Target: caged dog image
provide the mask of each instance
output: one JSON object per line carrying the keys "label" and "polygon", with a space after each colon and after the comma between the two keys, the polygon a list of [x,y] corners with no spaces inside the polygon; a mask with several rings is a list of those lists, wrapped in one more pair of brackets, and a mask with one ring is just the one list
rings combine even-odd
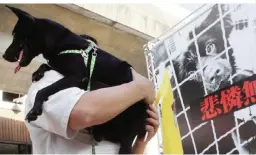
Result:
{"label": "caged dog image", "polygon": [[[217,118],[213,121],[209,121],[202,124],[194,124],[190,117],[189,108],[192,101],[200,97],[202,97],[241,80],[254,74],[253,69],[243,68],[239,62],[251,63],[247,66],[253,65],[253,63],[244,58],[244,50],[247,45],[242,45],[233,39],[234,34],[238,32],[245,33],[250,25],[247,18],[243,19],[239,16],[238,22],[234,20],[235,13],[240,11],[241,5],[232,6],[223,4],[217,4],[212,6],[203,20],[199,22],[190,30],[185,34],[189,43],[176,57],[171,59],[171,68],[173,77],[171,79],[177,111],[177,118],[182,138],[184,153],[209,153],[220,154],[233,153],[246,154],[255,153],[255,139],[242,146],[238,142],[244,142],[248,139],[256,134],[256,126],[251,118],[244,122],[245,118],[245,111],[241,110],[240,118],[237,123],[245,123],[239,129],[239,134],[233,130],[236,126],[236,119],[232,113],[224,117]],[[163,46],[157,48],[159,54],[154,54],[155,60],[155,68],[162,61],[166,62],[168,58],[167,52],[171,53],[174,50],[166,47],[167,41],[165,41],[165,51],[162,50]],[[174,43],[178,45],[179,40],[173,39]],[[249,7],[254,8],[251,6],[245,6],[244,10]],[[255,44],[256,40],[253,40],[251,44]],[[157,58],[158,55],[163,58]],[[238,38],[242,35],[239,33]],[[242,58],[244,60],[238,60]]]}
{"label": "caged dog image", "polygon": [[[195,34],[197,36],[211,24],[219,18],[218,7],[216,4],[212,9],[205,21],[198,26],[194,30],[194,35],[192,31],[189,32],[188,37],[192,42],[189,45],[186,51],[181,54],[178,58],[173,61],[175,72],[177,78],[177,82],[180,83],[190,77],[189,82],[187,82],[181,86],[181,92],[188,91],[186,87],[190,88],[194,86],[201,88],[201,92],[193,92],[193,96],[197,93],[195,98],[203,96],[206,92],[208,94],[217,90],[229,84],[230,75],[235,73],[236,71],[232,48],[228,49],[225,53],[225,43],[222,32],[221,25],[220,21],[215,24],[205,32],[201,35],[195,39],[195,36]],[[225,30],[225,37],[228,38],[233,27],[231,20],[229,15],[223,18]],[[184,99],[188,99],[188,102],[184,101],[184,104],[188,104],[192,100],[188,98],[183,97]],[[230,46],[228,41],[226,47]],[[188,94],[187,92],[184,93]]]}

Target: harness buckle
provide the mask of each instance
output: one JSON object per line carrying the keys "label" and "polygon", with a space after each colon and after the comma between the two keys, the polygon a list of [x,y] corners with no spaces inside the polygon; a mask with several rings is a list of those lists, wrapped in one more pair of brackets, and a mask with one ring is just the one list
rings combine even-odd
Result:
{"label": "harness buckle", "polygon": [[96,53],[97,49],[94,45],[93,50],[94,50],[92,54],[93,56],[97,56],[97,51]]}
{"label": "harness buckle", "polygon": [[83,50],[81,48],[81,54],[84,58],[88,58],[88,57],[87,53]]}

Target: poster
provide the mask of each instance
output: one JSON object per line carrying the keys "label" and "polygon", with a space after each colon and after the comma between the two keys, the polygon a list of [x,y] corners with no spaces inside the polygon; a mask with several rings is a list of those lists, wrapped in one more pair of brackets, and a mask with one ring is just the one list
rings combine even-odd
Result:
{"label": "poster", "polygon": [[194,102],[196,99],[204,97],[219,90],[230,86],[237,82],[242,81],[254,75],[256,71],[256,5],[250,4],[216,4],[203,11],[195,12],[194,14],[195,18],[170,35],[151,49],[154,62],[153,61],[156,84],[159,85],[161,81],[159,74],[159,67],[162,63],[168,70],[174,96],[176,109],[176,116],[179,126],[183,148],[185,154],[252,154],[256,153],[256,106],[254,105],[243,109],[237,110],[211,120],[208,120],[197,124],[193,122],[194,115],[191,111],[191,104],[201,104],[198,102]]}

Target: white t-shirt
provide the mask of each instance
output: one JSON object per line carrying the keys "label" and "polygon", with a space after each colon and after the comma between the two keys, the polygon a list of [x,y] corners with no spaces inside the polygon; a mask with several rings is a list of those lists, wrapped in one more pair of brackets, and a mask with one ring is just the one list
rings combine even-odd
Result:
{"label": "white t-shirt", "polygon": [[[29,131],[32,142],[33,148],[33,153],[38,154],[78,154],[92,154],[92,148],[90,135],[87,133],[75,131],[71,129],[67,126],[70,114],[74,106],[80,98],[85,92],[84,90],[74,87],[73,87],[58,92],[48,98],[48,101],[44,102],[43,107],[43,113],[36,120],[29,123],[26,121],[25,123]],[[36,93],[41,89],[51,84],[64,77],[55,71],[51,70],[46,72],[43,78],[39,81],[32,84],[28,92],[25,104],[25,116],[33,106],[35,98]],[[107,154],[118,154],[119,149],[121,145],[102,140],[95,148],[96,150],[96,154],[102,153]]]}

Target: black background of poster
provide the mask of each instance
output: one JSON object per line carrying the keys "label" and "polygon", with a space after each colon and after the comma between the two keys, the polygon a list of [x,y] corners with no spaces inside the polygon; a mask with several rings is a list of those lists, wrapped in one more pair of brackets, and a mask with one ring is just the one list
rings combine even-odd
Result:
{"label": "black background of poster", "polygon": [[[250,106],[254,105],[256,102],[252,102],[251,100],[247,100],[249,101],[249,104],[247,105],[244,104],[246,97],[244,90],[243,92],[243,87],[245,84],[245,82],[256,82],[256,74],[255,74],[251,76],[235,83],[227,87],[220,89],[219,90],[207,95],[203,97],[201,97],[191,102],[190,106],[190,110],[188,113],[188,114],[192,119],[191,123],[192,123],[196,126],[202,123],[210,121],[222,116],[225,117],[225,115],[227,115],[231,114],[236,111],[243,109]],[[232,87],[236,87],[237,86],[241,91],[240,97],[241,99],[241,105],[243,105],[239,108],[237,107],[235,102],[229,104],[233,104],[234,106],[228,113],[224,113],[223,104],[221,101],[221,96],[222,98],[221,92],[225,91],[225,92],[230,90]],[[217,103],[214,108],[218,108],[221,112],[221,113],[214,117],[203,120],[202,118],[204,114],[200,109],[202,108],[202,104],[201,104],[206,98],[215,96],[216,95],[218,96],[217,100],[218,99]],[[254,91],[256,90],[255,86],[254,88],[253,86]],[[250,96],[256,99],[255,96]],[[233,96],[231,97],[235,97],[237,96]],[[232,100],[235,101],[237,100]]]}

